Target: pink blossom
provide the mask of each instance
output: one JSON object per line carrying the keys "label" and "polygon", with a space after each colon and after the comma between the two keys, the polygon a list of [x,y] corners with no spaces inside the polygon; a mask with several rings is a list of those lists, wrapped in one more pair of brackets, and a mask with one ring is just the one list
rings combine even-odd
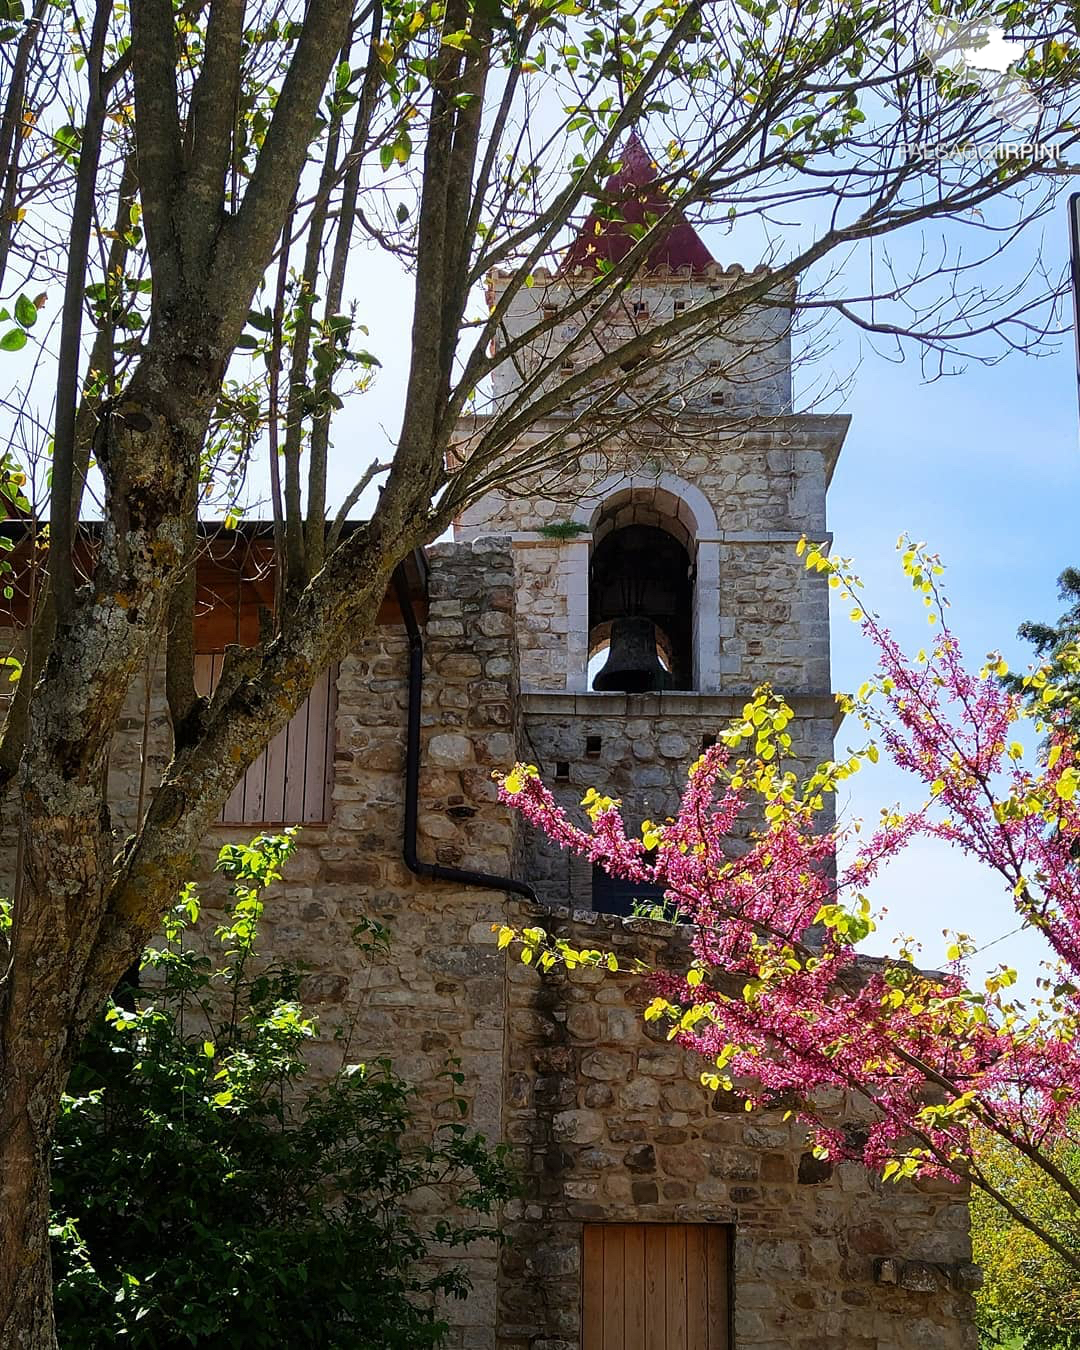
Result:
{"label": "pink blossom", "polygon": [[[1050,754],[1033,767],[1010,743],[1024,707],[991,673],[972,674],[963,664],[956,639],[943,621],[929,652],[912,662],[874,615],[865,615],[862,627],[877,653],[876,697],[858,705],[891,760],[926,785],[927,802],[919,811],[889,816],[868,839],[821,824],[825,814],[793,795],[764,822],[758,759],[735,760],[722,746],[708,751],[691,772],[677,814],[657,829],[651,857],[642,838],[628,836],[616,802],[593,801],[591,829],[573,822],[531,770],[502,781],[499,796],[554,841],[623,878],[659,883],[692,931],[697,976],[656,973],[655,991],[678,1009],[704,1013],[679,1035],[758,1106],[789,1097],[830,1157],[855,1157],[880,1170],[908,1155],[925,1175],[965,1172],[966,1130],[974,1120],[1015,1143],[1059,1131],[1080,1102],[1080,796],[1076,790],[1077,750],[1062,725],[1052,730]],[[918,837],[943,839],[990,868],[1014,896],[1021,920],[1040,929],[1060,963],[1053,1016],[1033,1020],[998,987],[972,992],[959,959],[945,973],[923,974],[901,959],[869,960],[855,950],[866,934],[861,894],[883,866]],[[842,1129],[815,1106],[815,1092],[841,1087],[865,1105],[865,1130]],[[836,875],[836,858],[841,842],[854,849],[853,859]],[[735,826],[750,823],[749,842],[735,843]]]}

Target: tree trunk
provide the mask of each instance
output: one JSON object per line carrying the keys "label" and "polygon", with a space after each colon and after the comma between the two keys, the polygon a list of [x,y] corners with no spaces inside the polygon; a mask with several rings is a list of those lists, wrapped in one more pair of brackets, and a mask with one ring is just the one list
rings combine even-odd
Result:
{"label": "tree trunk", "polygon": [[[0,1350],[55,1350],[48,1238],[50,1148],[60,1098],[84,1028],[108,996],[124,965],[89,969],[107,914],[118,845],[105,799],[109,746],[132,679],[144,666],[147,649],[162,636],[168,598],[186,562],[184,512],[190,512],[200,449],[222,371],[192,342],[188,359],[144,360],[116,410],[104,419],[96,448],[106,479],[106,508],[92,585],[79,588],[58,618],[56,637],[35,687],[19,772],[25,869],[12,917],[10,962],[0,990]],[[116,961],[128,964],[150,933],[124,930]],[[167,882],[157,886],[161,909],[168,903]]]}
{"label": "tree trunk", "polygon": [[[27,830],[26,866],[11,933],[11,963],[0,990],[0,1256],[0,1347],[4,1350],[55,1350],[49,1233],[49,1184],[51,1145],[61,1097],[81,1031],[76,1022],[77,998],[91,947],[92,919],[100,913],[108,872],[108,829],[100,815],[96,831],[74,812],[73,819],[37,819],[35,830]],[[24,809],[24,828],[31,815]]]}
{"label": "tree trunk", "polygon": [[[187,566],[202,447],[226,369],[300,179],[328,77],[345,38],[353,7],[333,0],[312,0],[283,77],[265,142],[238,209],[226,214],[223,183],[233,144],[233,109],[242,63],[243,4],[213,5],[209,23],[216,39],[195,84],[200,134],[196,149],[184,148],[178,108],[174,22],[169,4],[135,4],[132,42],[138,169],[153,287],[146,347],[121,394],[100,404],[93,450],[106,490],[91,582],[55,587],[56,623],[47,659],[35,666],[29,717],[8,760],[17,764],[26,858],[13,912],[6,974],[0,950],[0,1350],[55,1350],[48,1234],[50,1146],[60,1099],[80,1037],[166,907],[214,802],[168,859],[137,879],[138,906],[117,905],[114,893],[126,856],[113,832],[106,797],[108,751],[129,687],[161,636],[171,594]],[[152,804],[154,831],[193,817],[191,801],[175,788]],[[72,483],[53,483],[54,490],[73,492]],[[223,773],[213,782],[227,798]],[[235,781],[245,766],[234,760]],[[197,742],[199,727],[184,729]]]}
{"label": "tree trunk", "polygon": [[51,1066],[39,1077],[41,1048],[31,1047],[26,1063],[19,1055],[5,1056],[3,1108],[0,1118],[0,1345],[6,1350],[56,1350],[49,1243],[49,1169],[52,1135],[64,1077]]}

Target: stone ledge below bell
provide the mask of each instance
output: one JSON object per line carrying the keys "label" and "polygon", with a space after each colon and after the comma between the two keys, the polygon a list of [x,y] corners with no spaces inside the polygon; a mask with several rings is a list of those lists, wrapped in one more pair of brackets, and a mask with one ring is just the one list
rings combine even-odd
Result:
{"label": "stone ledge below bell", "polygon": [[[727,693],[702,693],[690,691],[651,692],[640,694],[605,692],[580,693],[556,691],[525,691],[521,695],[523,711],[527,714],[614,716],[632,715],[637,717],[684,716],[727,719],[738,716],[751,694],[750,690]],[[827,692],[796,692],[785,690],[782,694],[798,717],[833,718],[836,708],[834,694]]]}

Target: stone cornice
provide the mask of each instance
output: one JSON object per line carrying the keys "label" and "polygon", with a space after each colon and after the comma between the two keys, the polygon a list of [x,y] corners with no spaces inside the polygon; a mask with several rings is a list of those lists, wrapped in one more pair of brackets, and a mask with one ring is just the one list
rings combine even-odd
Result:
{"label": "stone cornice", "polygon": [[[742,447],[769,449],[790,447],[820,452],[825,460],[826,483],[830,482],[851,421],[850,414],[793,413],[762,416],[742,423],[710,413],[683,412],[666,417],[660,423],[644,417],[630,429],[613,427],[610,434],[615,441],[632,434],[637,449],[663,452],[665,440],[677,441],[679,427],[699,433],[715,426],[720,442],[731,441]],[[475,436],[496,417],[494,413],[467,414],[458,419],[457,429],[462,440]],[[569,416],[538,419],[521,438],[524,442],[553,433],[570,421]],[[590,446],[595,445],[597,430],[572,433]]]}

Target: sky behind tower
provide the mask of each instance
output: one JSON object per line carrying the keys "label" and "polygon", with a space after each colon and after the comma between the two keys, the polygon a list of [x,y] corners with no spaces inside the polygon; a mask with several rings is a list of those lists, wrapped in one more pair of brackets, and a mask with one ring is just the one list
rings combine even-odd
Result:
{"label": "sky behind tower", "polygon": [[[928,385],[920,382],[916,363],[899,366],[871,356],[860,365],[846,406],[853,423],[830,490],[829,516],[838,552],[854,557],[872,603],[911,652],[928,639],[922,605],[914,599],[895,552],[896,537],[903,531],[930,544],[947,566],[946,585],[952,604],[951,622],[969,662],[979,665],[988,651],[1000,648],[1014,669],[1028,665],[1032,650],[1015,635],[1024,618],[1055,619],[1061,610],[1055,579],[1080,558],[1080,466],[1076,378],[1071,334],[1057,353],[1044,359],[1016,355],[993,367],[972,366],[962,375]],[[872,896],[890,910],[879,938],[901,931],[921,936],[931,963],[944,957],[943,927],[974,933],[982,943],[997,942],[972,964],[977,969],[1006,960],[1019,966],[1027,984],[1044,952],[1041,940],[1027,933],[1000,940],[1017,925],[1005,886],[943,844],[918,843],[888,870]],[[869,670],[872,654],[847,616],[851,604],[835,604],[833,618],[833,679],[835,688],[855,688]],[[909,785],[883,762],[854,778],[847,809],[870,820],[893,799],[915,800]],[[1067,230],[1063,208],[1045,242],[1049,262],[1059,267],[1067,255]]]}

